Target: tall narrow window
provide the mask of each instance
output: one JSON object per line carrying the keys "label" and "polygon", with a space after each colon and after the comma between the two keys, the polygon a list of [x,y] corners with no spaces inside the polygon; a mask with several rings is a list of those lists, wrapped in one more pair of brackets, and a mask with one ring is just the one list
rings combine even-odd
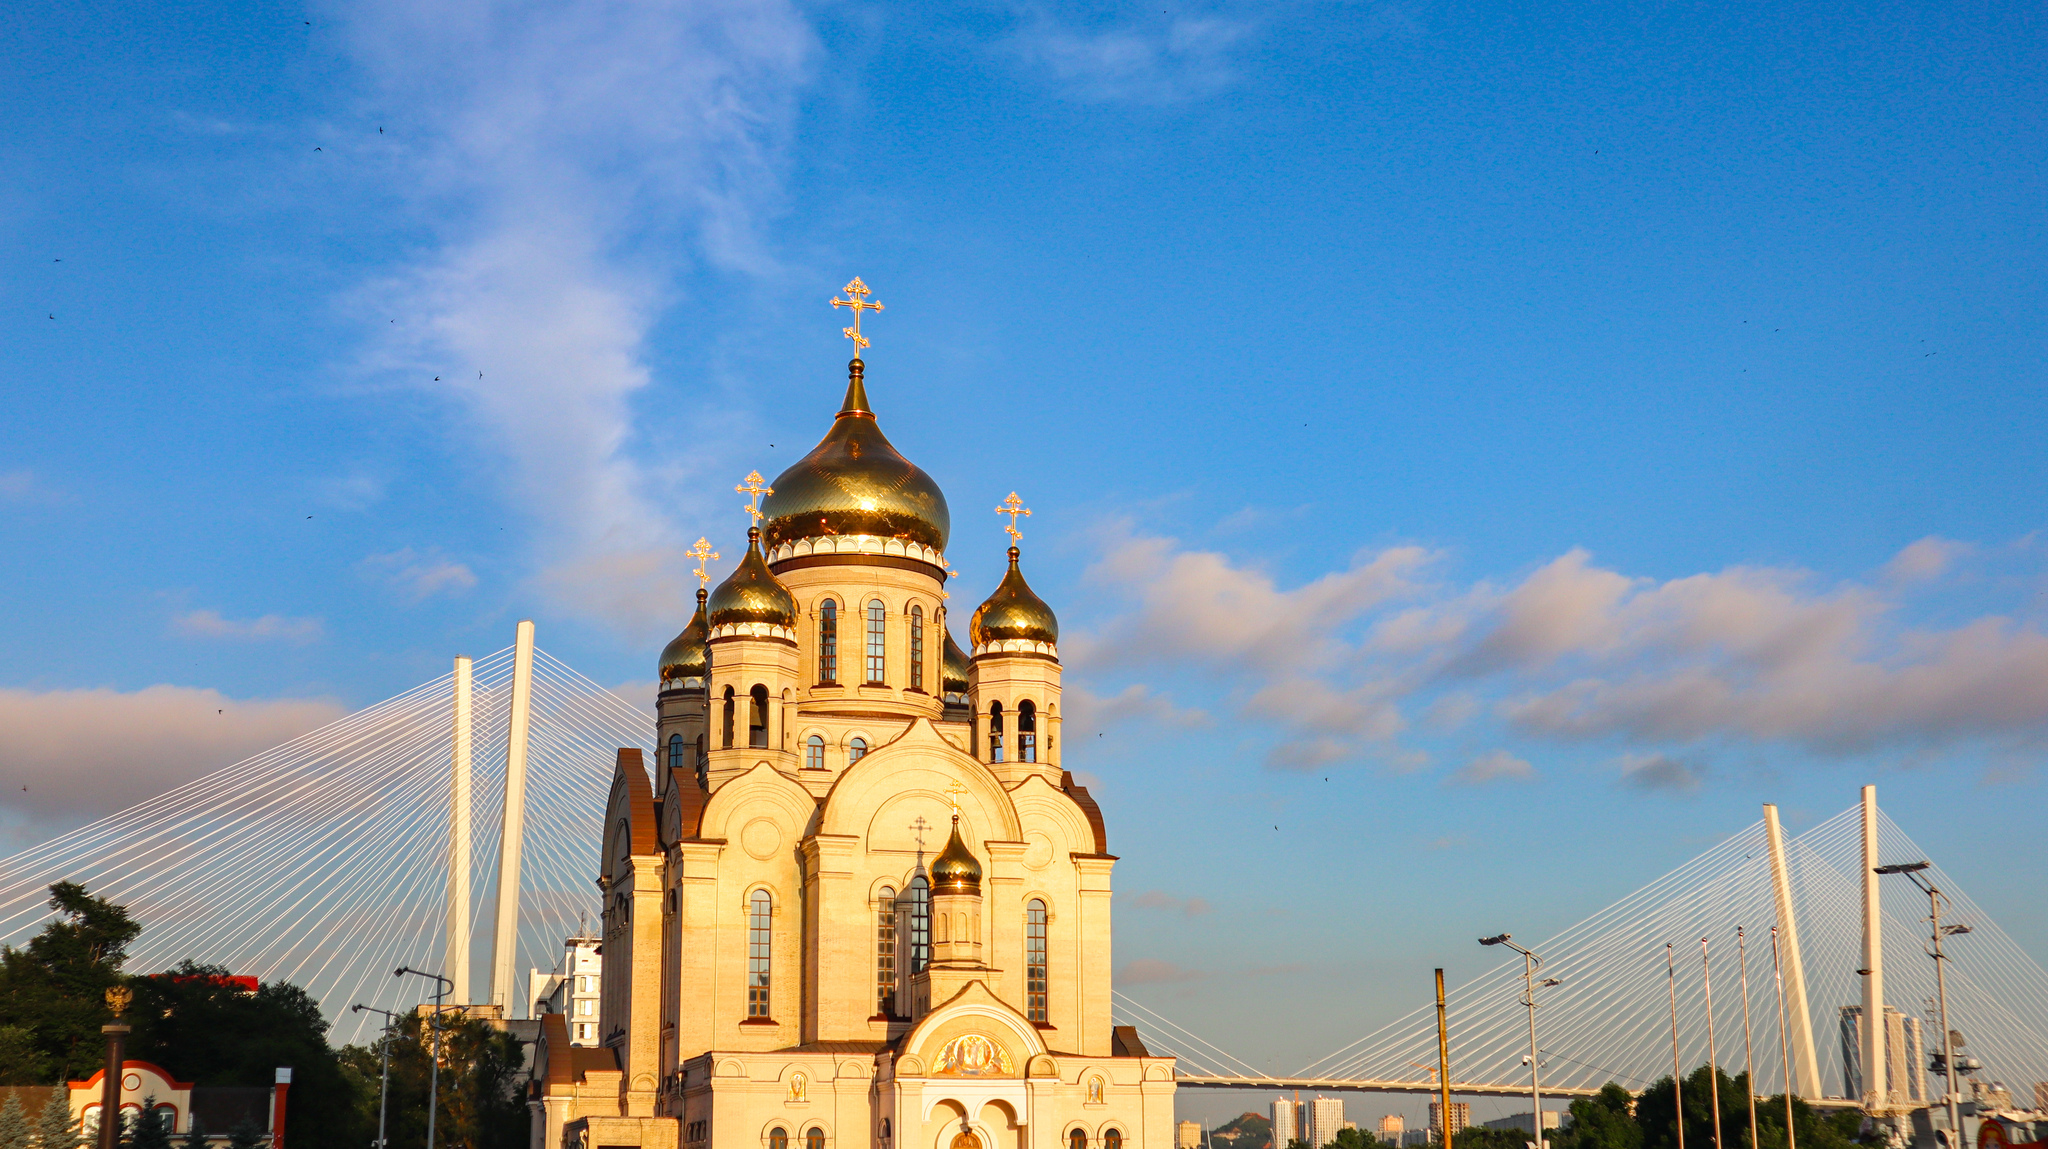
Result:
{"label": "tall narrow window", "polygon": [[877,1014],[887,1017],[895,1015],[897,927],[896,920],[895,890],[884,886],[879,892],[877,914],[876,939],[876,964]]}
{"label": "tall narrow window", "polygon": [[825,1143],[825,1137],[822,1129],[814,1126],[805,1134],[805,1149],[824,1149]]}
{"label": "tall narrow window", "polygon": [[771,1129],[768,1139],[769,1149],[789,1149],[787,1131],[782,1127],[778,1126]]}
{"label": "tall narrow window", "polygon": [[858,762],[868,751],[868,746],[864,738],[854,737],[849,744],[849,762]]}
{"label": "tall narrow window", "polygon": [[682,770],[684,764],[684,738],[679,734],[672,734],[668,742],[668,768],[672,771]]}
{"label": "tall narrow window", "polygon": [[989,715],[989,762],[999,763],[1004,761],[1004,747],[1003,710],[1000,702],[991,703]]}
{"label": "tall narrow window", "polygon": [[1017,728],[1017,760],[1021,762],[1037,762],[1036,713],[1034,703],[1027,699],[1020,700],[1017,706],[1016,722]]}
{"label": "tall narrow window", "polygon": [[1105,1132],[1103,1138],[1103,1149],[1123,1149],[1123,1136],[1119,1130],[1112,1128]]}
{"label": "tall narrow window", "polygon": [[1069,1149],[1086,1149],[1088,1140],[1085,1130],[1076,1128],[1069,1133]]}
{"label": "tall narrow window", "polygon": [[838,625],[837,606],[835,601],[828,599],[820,605],[819,624],[819,683],[824,684],[835,684],[838,678]]}
{"label": "tall narrow window", "polygon": [[1030,1021],[1040,1023],[1048,1022],[1047,931],[1048,914],[1046,905],[1042,900],[1033,898],[1027,903],[1026,966],[1027,998],[1027,1016]]}
{"label": "tall narrow window", "polygon": [[753,748],[766,748],[768,744],[768,693],[765,685],[757,684],[750,690],[750,702],[748,736],[748,745]]}
{"label": "tall narrow window", "polygon": [[928,882],[922,874],[913,879],[910,888],[910,971],[913,975],[923,971],[928,964],[930,952],[931,907]]}
{"label": "tall narrow window", "polygon": [[756,890],[750,895],[749,906],[747,1013],[750,1018],[769,1018],[771,973],[772,925],[772,898],[766,890]]}
{"label": "tall narrow window", "polygon": [[733,748],[735,729],[735,696],[733,688],[729,685],[724,689],[723,703],[722,748]]}
{"label": "tall narrow window", "polygon": [[884,604],[879,600],[873,600],[867,605],[866,618],[866,645],[865,682],[871,685],[880,685],[885,683],[886,612]]}
{"label": "tall narrow window", "polygon": [[920,605],[912,605],[910,613],[909,689],[922,691],[924,686],[924,615]]}
{"label": "tall narrow window", "polygon": [[805,768],[815,770],[821,770],[825,769],[824,756],[824,740],[820,735],[814,734],[808,737],[806,741],[806,749]]}

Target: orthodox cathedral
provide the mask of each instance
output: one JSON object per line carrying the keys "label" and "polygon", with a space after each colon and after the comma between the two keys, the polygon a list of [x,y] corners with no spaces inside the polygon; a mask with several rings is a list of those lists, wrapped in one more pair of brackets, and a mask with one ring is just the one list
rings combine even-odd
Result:
{"label": "orthodox cathedral", "polygon": [[563,1016],[547,1014],[536,1058],[534,1149],[1163,1149],[1174,1137],[1174,1061],[1149,1055],[1133,1029],[1111,1025],[1111,856],[1099,807],[1062,767],[1058,622],[1021,573],[1016,495],[998,513],[1010,515],[1007,574],[970,618],[964,652],[947,621],[949,507],[939,487],[885,438],[865,390],[860,311],[880,309],[857,279],[847,289],[856,352],[842,406],[820,444],[769,484],[750,474],[748,548],[732,574],[707,593],[709,543],[699,540],[697,612],[660,656],[656,762],[619,750],[602,841],[604,979],[597,1047],[572,1045]]}

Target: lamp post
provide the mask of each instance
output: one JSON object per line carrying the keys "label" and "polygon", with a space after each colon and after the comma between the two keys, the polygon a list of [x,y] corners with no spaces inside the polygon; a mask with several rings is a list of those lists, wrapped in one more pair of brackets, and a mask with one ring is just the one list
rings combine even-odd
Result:
{"label": "lamp post", "polygon": [[[1946,1103],[1950,1118],[1950,1145],[1959,1146],[1963,1143],[1959,1109],[1959,1094],[1955,1080],[1956,1067],[1953,1045],[1953,1034],[1948,1021],[1945,986],[1945,955],[1941,944],[1945,936],[1971,932],[1969,926],[1960,924],[1942,926],[1941,913],[1944,897],[1938,889],[1919,875],[1930,867],[1930,862],[1923,861],[1874,867],[1874,872],[1880,875],[1903,874],[1930,897],[1931,957],[1936,964],[1938,1005],[1942,1032],[1942,1068]],[[1865,1024],[1872,1024],[1871,1019],[1865,1018]]]}
{"label": "lamp post", "polygon": [[386,1104],[388,1096],[388,1077],[390,1042],[396,1022],[396,1016],[393,1012],[358,1003],[352,1006],[352,1012],[375,1012],[387,1017],[384,1039],[381,1044],[380,1090],[378,1136],[374,1144],[377,1149],[387,1149],[386,1128]]}
{"label": "lamp post", "polygon": [[1794,1117],[1792,1069],[1789,1053],[1789,1043],[1781,955],[1779,945],[1779,927],[1774,925],[1771,930],[1774,979],[1776,990],[1778,1026],[1780,1034],[1782,1072],[1783,1076],[1787,1149],[1797,1149]]}
{"label": "lamp post", "polygon": [[437,983],[434,1014],[430,1020],[430,1027],[435,1039],[430,1047],[430,1101],[426,1142],[426,1149],[435,1149],[436,1112],[438,1108],[439,1020],[446,994],[453,989],[452,980],[440,974],[417,970],[409,967],[401,967],[393,971],[393,976],[415,975],[432,979]]}
{"label": "lamp post", "polygon": [[[1525,961],[1523,1002],[1527,1008],[1530,1045],[1529,1061],[1531,1072],[1533,1149],[1548,1149],[1543,1130],[1536,1022],[1536,1001],[1533,990],[1539,985],[1546,988],[1561,985],[1561,981],[1553,978],[1537,983],[1532,977],[1542,960],[1531,951],[1512,942],[1510,934],[1503,934],[1478,939],[1479,943],[1487,946],[1504,945],[1522,955]],[[1448,1127],[1448,1112],[1444,1118]]]}

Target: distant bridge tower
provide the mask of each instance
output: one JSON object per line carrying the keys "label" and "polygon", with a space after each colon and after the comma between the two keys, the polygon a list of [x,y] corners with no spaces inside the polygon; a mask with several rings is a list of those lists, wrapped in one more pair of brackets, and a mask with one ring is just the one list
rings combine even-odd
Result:
{"label": "distant bridge tower", "polygon": [[511,699],[508,720],[506,775],[502,814],[493,962],[492,1003],[500,1007],[503,1017],[513,1017],[513,986],[516,952],[528,739],[531,707],[534,623],[523,619],[517,626]]}
{"label": "distant bridge tower", "polygon": [[454,659],[453,720],[447,886],[445,972],[452,982],[451,997],[459,1004],[470,1004],[471,825],[472,709],[472,660],[465,655]]}
{"label": "distant bridge tower", "polygon": [[1878,882],[1878,815],[1874,785],[1865,785],[1861,791],[1862,817],[1863,964],[1862,1083],[1866,1110],[1883,1108],[1888,1102],[1882,950],[1882,915]]}
{"label": "distant bridge tower", "polygon": [[1777,918],[1783,952],[1786,1005],[1795,1064],[1790,1071],[1794,1081],[1787,1086],[1797,1094],[1808,1099],[1822,1097],[1821,1086],[1805,984],[1802,959],[1778,807],[1765,803],[1764,812]]}

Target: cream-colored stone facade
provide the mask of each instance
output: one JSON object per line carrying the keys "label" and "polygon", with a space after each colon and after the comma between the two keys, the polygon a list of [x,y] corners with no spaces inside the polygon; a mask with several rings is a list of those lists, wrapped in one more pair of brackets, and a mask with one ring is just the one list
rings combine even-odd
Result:
{"label": "cream-colored stone facade", "polygon": [[[1169,1149],[1175,1138],[1173,1060],[1149,1056],[1132,1030],[1111,1026],[1112,857],[1099,808],[1062,768],[1060,667],[1050,610],[1037,631],[989,629],[970,660],[948,647],[944,500],[931,488],[937,511],[905,534],[781,536],[757,553],[793,605],[790,617],[740,619],[717,593],[671,652],[702,639],[702,662],[664,662],[654,764],[620,750],[602,844],[604,976],[599,1049],[572,1049],[559,1018],[546,1019],[536,1065],[534,1149]],[[932,864],[956,832],[979,882],[932,890]],[[841,419],[872,419],[857,370]],[[1008,587],[1025,588],[1014,555]]]}

